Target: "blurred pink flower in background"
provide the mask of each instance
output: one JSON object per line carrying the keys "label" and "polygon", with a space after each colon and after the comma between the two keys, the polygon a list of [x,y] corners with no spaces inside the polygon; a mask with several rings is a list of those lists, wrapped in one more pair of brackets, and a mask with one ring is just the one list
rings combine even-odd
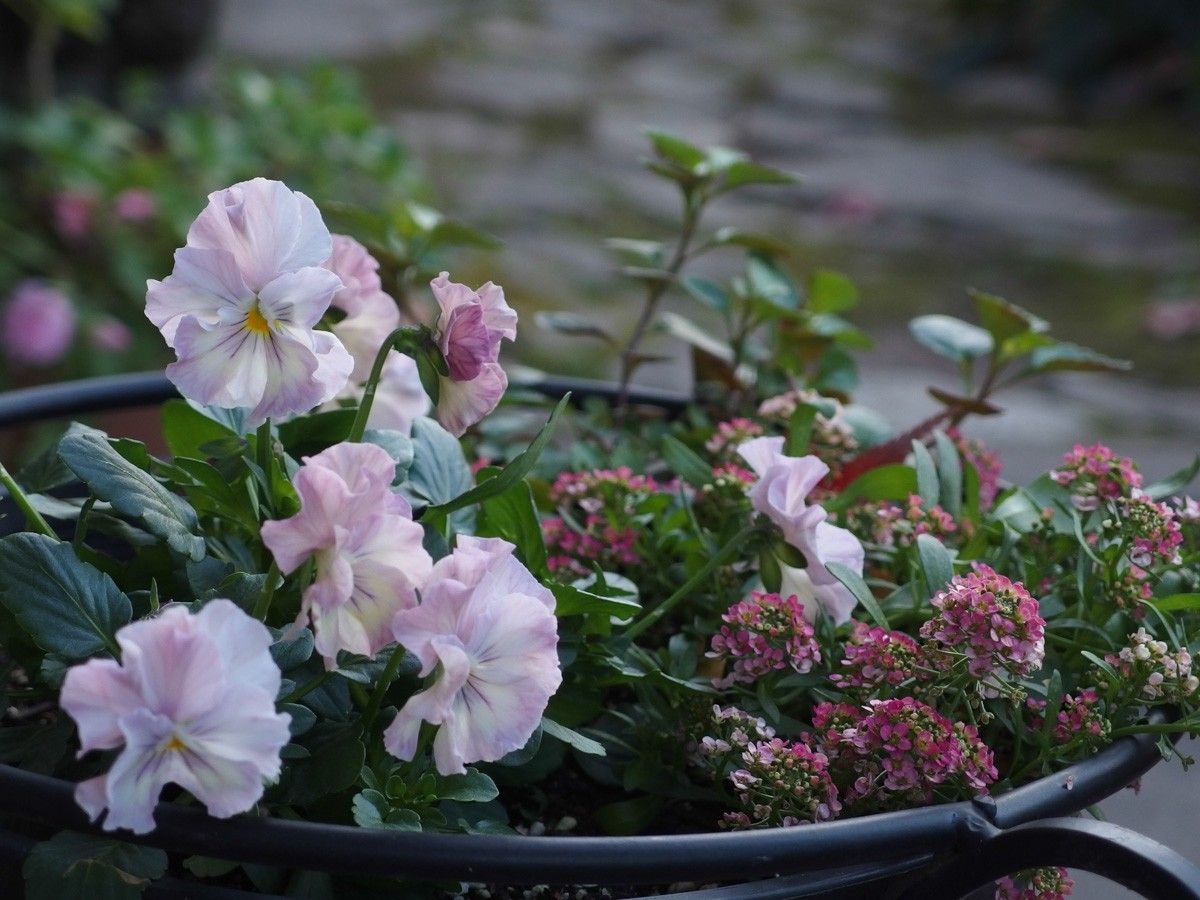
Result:
{"label": "blurred pink flower in background", "polygon": [[113,210],[117,217],[128,222],[144,222],[153,218],[157,210],[157,202],[152,192],[145,188],[129,188],[120,192],[113,200]]}
{"label": "blurred pink flower in background", "polygon": [[51,202],[54,225],[60,236],[73,240],[78,240],[86,237],[90,230],[92,215],[97,204],[95,196],[86,192],[74,190],[64,190],[54,195]]}
{"label": "blurred pink flower in background", "polygon": [[1187,301],[1161,301],[1150,304],[1146,309],[1143,321],[1145,329],[1151,336],[1164,341],[1176,340],[1193,335],[1200,334],[1200,299]]}
{"label": "blurred pink flower in background", "polygon": [[128,349],[132,343],[132,333],[126,325],[113,317],[106,316],[93,323],[89,329],[89,339],[92,345],[99,349],[119,352]]}
{"label": "blurred pink flower in background", "polygon": [[36,280],[28,280],[18,285],[4,308],[0,326],[0,341],[9,360],[16,363],[32,366],[49,366],[60,360],[70,348],[76,329],[76,313],[71,300],[59,290]]}
{"label": "blurred pink flower in background", "polygon": [[368,379],[373,362],[384,341],[401,323],[400,312],[393,298],[383,291],[378,271],[379,264],[361,243],[345,235],[333,234],[332,239],[332,255],[322,266],[341,278],[343,287],[333,295],[331,307],[345,313],[345,317],[331,326],[333,332],[355,359],[351,380],[360,384]]}

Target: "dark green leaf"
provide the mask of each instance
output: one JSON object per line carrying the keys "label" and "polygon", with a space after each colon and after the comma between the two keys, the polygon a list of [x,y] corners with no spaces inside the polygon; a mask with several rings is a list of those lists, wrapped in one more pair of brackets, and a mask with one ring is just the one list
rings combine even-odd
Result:
{"label": "dark green leaf", "polygon": [[931,455],[923,443],[917,440],[912,440],[912,451],[914,458],[914,468],[916,473],[917,491],[927,509],[938,503],[940,490],[937,471]]}
{"label": "dark green leaf", "polygon": [[541,721],[542,728],[545,733],[567,744],[579,752],[589,755],[603,756],[607,755],[605,748],[598,742],[547,718],[543,717]]}
{"label": "dark green leaf", "polygon": [[556,599],[555,613],[560,618],[575,615],[584,615],[597,614],[611,616],[623,621],[627,621],[637,614],[642,607],[635,596],[625,595],[602,595],[578,586],[552,583],[550,588]]}
{"label": "dark green leaf", "polygon": [[790,249],[787,243],[770,235],[747,231],[733,227],[723,227],[716,231],[710,241],[711,246],[740,246],[755,252],[773,255],[786,255]]}
{"label": "dark green leaf", "polygon": [[422,416],[414,421],[412,431],[414,450],[413,461],[405,487],[414,492],[418,500],[434,505],[451,502],[471,489],[473,478],[459,442],[434,420]]}
{"label": "dark green leaf", "polygon": [[939,503],[951,516],[957,519],[962,511],[963,489],[963,477],[961,461],[958,451],[954,444],[944,432],[939,430],[934,433],[937,450],[937,472],[940,489]]}
{"label": "dark green leaf", "polygon": [[471,766],[463,775],[441,776],[438,781],[437,794],[439,798],[463,802],[487,802],[499,796],[499,791],[492,779]]}
{"label": "dark green leaf", "polygon": [[857,305],[859,297],[857,289],[853,282],[840,272],[824,269],[818,269],[813,272],[810,279],[807,306],[812,312],[837,314],[849,310]]}
{"label": "dark green leaf", "polygon": [[616,343],[615,338],[602,326],[584,317],[570,312],[548,311],[541,311],[535,314],[535,320],[538,326],[545,330],[572,337],[583,337],[597,339],[612,346]]}
{"label": "dark green leaf", "polygon": [[1130,370],[1134,364],[1126,360],[1117,359],[1077,345],[1068,343],[1059,343],[1052,346],[1035,349],[1030,356],[1026,369],[1022,371],[1022,376],[1051,371],[1098,371],[1121,372]]}
{"label": "dark green leaf", "polygon": [[848,589],[863,607],[875,623],[886,630],[890,630],[890,625],[878,602],[869,587],[859,574],[841,563],[831,562],[826,564],[827,570]]}
{"label": "dark green leaf", "polygon": [[886,500],[902,501],[912,494],[917,492],[917,480],[916,473],[912,467],[898,462],[874,468],[862,474],[841,492],[834,501],[826,504],[827,508],[841,510],[858,501],[868,502]]}
{"label": "dark green leaf", "polygon": [[1200,593],[1181,593],[1159,598],[1155,598],[1150,601],[1152,605],[1160,611],[1180,611],[1200,608]]}
{"label": "dark green leaf", "polygon": [[747,280],[749,288],[753,295],[783,310],[794,311],[799,307],[800,300],[798,291],[789,274],[768,257],[757,255],[751,257],[747,265]]}
{"label": "dark green leaf", "polygon": [[656,154],[661,158],[689,171],[707,160],[706,154],[699,148],[673,135],[663,132],[650,130],[645,133]]}
{"label": "dark green leaf", "polygon": [[730,300],[728,292],[713,280],[692,276],[682,279],[682,286],[693,297],[706,306],[724,315],[728,315],[730,308]]}
{"label": "dark green leaf", "polygon": [[480,533],[501,537],[516,545],[518,552],[528,568],[537,574],[546,570],[546,548],[531,489],[527,482],[521,480],[505,491],[484,501],[481,507],[483,514],[483,527]]}
{"label": "dark green leaf", "polygon": [[208,455],[201,449],[207,444],[224,439],[239,437],[233,431],[195,408],[180,398],[166,401],[162,410],[163,431],[166,442],[173,455],[201,459]]}
{"label": "dark green leaf", "polygon": [[[445,515],[501,494],[522,480],[533,468],[553,433],[559,419],[569,403],[570,393],[560,399],[548,420],[526,450],[516,456],[496,475],[453,498],[432,506],[430,511]],[[457,455],[462,458],[461,448]],[[414,482],[416,467],[414,463]]]}
{"label": "dark green leaf", "polygon": [[923,573],[929,589],[932,594],[944,589],[953,576],[953,558],[943,544],[936,538],[928,534],[919,534],[915,540]]}
{"label": "dark green leaf", "polygon": [[619,801],[601,806],[595,810],[595,818],[605,832],[612,835],[630,835],[640,833],[653,822],[663,807],[664,799],[653,796],[644,796],[629,800]]}
{"label": "dark green leaf", "polygon": [[148,473],[127,461],[111,445],[106,435],[94,429],[75,423],[59,443],[59,452],[64,461],[98,498],[110,502],[114,509],[125,515],[141,519],[147,530],[165,540],[171,548],[195,560],[203,559],[205,553],[204,539],[194,533],[199,525],[195,510],[184,500],[166,489]]}
{"label": "dark green leaf", "polygon": [[408,473],[414,458],[414,445],[412,439],[407,435],[399,431],[374,429],[366,429],[363,438],[364,442],[373,444],[382,448],[391,456],[396,465],[395,474],[392,484],[398,484],[404,480]]}
{"label": "dark green leaf", "polygon": [[724,168],[721,190],[730,190],[743,186],[753,184],[792,184],[796,182],[796,177],[779,170],[746,160],[738,160]]}
{"label": "dark green leaf", "polygon": [[35,846],[25,861],[23,868],[27,900],[137,900],[149,884],[166,873],[168,862],[167,854],[160,849],[126,844],[111,839],[65,831]]}
{"label": "dark green leaf", "polygon": [[119,652],[114,636],[116,631],[131,620],[132,608],[129,598],[120,591],[108,575],[77,558],[71,546],[37,534],[21,533],[0,539],[0,599],[35,643],[43,649],[70,659],[84,659],[106,650],[117,656]]}
{"label": "dark green leaf", "polygon": [[1039,333],[1046,331],[1049,327],[1048,323],[1024,309],[1001,298],[984,292],[972,290],[969,293],[982,325],[992,336],[996,344],[1000,345],[1009,339],[1028,332]]}
{"label": "dark green leaf", "polygon": [[672,472],[689,484],[695,487],[702,487],[712,481],[712,468],[696,453],[672,435],[665,435],[661,443],[661,451],[663,459]]}

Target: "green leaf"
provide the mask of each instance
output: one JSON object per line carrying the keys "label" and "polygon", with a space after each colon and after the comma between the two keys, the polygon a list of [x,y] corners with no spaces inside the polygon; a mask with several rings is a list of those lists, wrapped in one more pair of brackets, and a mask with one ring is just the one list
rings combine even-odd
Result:
{"label": "green leaf", "polygon": [[795,183],[797,179],[786,172],[747,160],[738,160],[725,167],[722,182],[718,192],[735,189],[749,184],[770,184],[779,185]]}
{"label": "green leaf", "polygon": [[664,435],[660,447],[663,460],[672,472],[694,487],[702,487],[712,481],[712,468],[696,453],[672,435]]}
{"label": "green leaf", "polygon": [[405,487],[416,495],[417,499],[434,506],[452,501],[472,488],[473,477],[458,440],[451,435],[437,422],[427,417],[420,417],[413,422],[412,433],[414,456]]}
{"label": "green leaf", "polygon": [[855,307],[859,299],[857,288],[847,276],[833,270],[819,269],[813,272],[810,279],[807,306],[813,313],[824,313],[837,314]]}
{"label": "green leaf", "polygon": [[27,900],[137,900],[152,881],[163,876],[168,868],[168,855],[160,849],[127,844],[111,839],[65,831],[35,846],[25,861],[23,870]]}
{"label": "green leaf", "polygon": [[694,298],[706,306],[724,315],[728,315],[731,306],[728,292],[714,281],[696,276],[691,276],[683,279],[681,283],[684,289]]}
{"label": "green leaf", "polygon": [[[523,479],[533,468],[553,433],[559,419],[569,403],[570,397],[570,392],[560,399],[548,420],[526,450],[516,456],[496,475],[454,498],[432,506],[429,511],[446,515],[459,509],[476,504],[502,493]],[[461,448],[457,454],[462,457]]]}
{"label": "green leaf", "polygon": [[670,335],[722,362],[732,364],[734,354],[731,347],[713,336],[685,317],[671,312],[666,312],[659,315],[659,323]]}
{"label": "green leaf", "polygon": [[909,325],[911,334],[921,344],[939,355],[961,362],[984,356],[993,351],[993,337],[985,330],[962,320],[946,315],[934,314],[914,318]]}
{"label": "green leaf", "polygon": [[1046,706],[1043,712],[1043,726],[1041,731],[1040,740],[1043,747],[1049,746],[1054,728],[1057,724],[1057,718],[1063,702],[1063,689],[1061,672],[1057,669],[1053,669],[1048,682],[1046,693]]}
{"label": "green leaf", "polygon": [[617,341],[604,327],[582,316],[570,312],[550,311],[541,311],[535,314],[535,322],[541,329],[572,337],[581,337],[597,339],[614,347]]}
{"label": "green leaf", "polygon": [[1162,612],[1190,610],[1200,608],[1200,593],[1180,593],[1153,599],[1149,602],[1157,609]]}
{"label": "green leaf", "polygon": [[912,440],[912,452],[914,456],[914,468],[916,473],[917,491],[926,507],[931,507],[937,504],[939,499],[940,489],[937,471],[931,455],[923,443],[917,440]]}
{"label": "green leaf", "polygon": [[110,502],[114,509],[125,515],[142,520],[147,530],[166,541],[172,549],[196,561],[205,557],[204,539],[195,533],[199,525],[196,512],[186,501],[169,491],[148,473],[129,462],[114,449],[104,433],[75,422],[59,443],[59,453],[65,463],[85,483],[97,498]]}
{"label": "green leaf", "polygon": [[707,160],[706,154],[699,148],[671,134],[664,132],[650,130],[645,133],[656,154],[661,158],[690,171]]}
{"label": "green leaf", "polygon": [[739,246],[755,252],[782,256],[787,254],[791,248],[787,243],[770,235],[742,230],[734,227],[726,226],[717,230],[709,241],[710,245],[715,247],[724,246]]}
{"label": "green leaf", "polygon": [[177,456],[204,459],[207,455],[202,448],[212,442],[239,436],[233,431],[195,408],[186,401],[179,399],[167,400],[162,409],[162,423],[165,440],[173,455]]}
{"label": "green leaf", "polygon": [[1045,332],[1049,327],[1049,323],[1024,309],[1001,298],[981,291],[971,290],[969,293],[982,325],[992,336],[996,344],[1000,345],[1011,338],[1031,332],[1036,333]]}
{"label": "green leaf", "polygon": [[[546,571],[546,548],[531,488],[527,482],[521,481],[494,497],[488,498],[481,506],[483,514],[483,527],[478,533],[501,537],[515,544],[522,559],[534,573]],[[499,471],[493,469],[492,474]]]}
{"label": "green leaf", "polygon": [[1124,372],[1133,368],[1132,362],[1111,357],[1078,345],[1067,343],[1058,343],[1052,346],[1037,348],[1031,354],[1027,366],[1021,373],[1021,377],[1049,371],[1095,371]]}
{"label": "green leaf", "polygon": [[51,722],[22,725],[11,725],[0,729],[0,762],[18,767],[37,774],[51,775],[66,752],[74,731],[73,725],[67,717],[61,716]]}
{"label": "green leaf", "polygon": [[457,775],[443,776],[438,779],[437,796],[441,799],[463,802],[487,802],[499,796],[499,790],[491,778],[473,767],[468,767],[465,774]]}
{"label": "green leaf", "polygon": [[605,748],[598,742],[543,716],[541,723],[544,733],[549,735],[567,744],[576,750],[587,755],[604,756],[608,755]]}
{"label": "green leaf", "polygon": [[[284,802],[301,805],[306,805],[326,795],[346,790],[356,783],[365,758],[365,749],[361,740],[361,725],[356,722],[348,723],[321,721],[297,741],[309,752],[309,756],[295,761],[283,771],[279,787]],[[313,695],[305,699],[306,705],[312,705]]]}
{"label": "green leaf", "polygon": [[603,595],[579,586],[553,583],[548,586],[556,599],[555,614],[560,618],[575,615],[599,614],[614,617],[622,621],[631,620],[642,608],[635,596],[621,594]]}
{"label": "green leaf", "polygon": [[367,789],[354,796],[351,809],[355,824],[365,828],[378,828],[402,831],[421,831],[419,815],[415,811],[405,809],[393,810],[387,798],[377,790]]}
{"label": "green leaf", "polygon": [[901,501],[905,500],[912,494],[917,492],[917,476],[913,467],[900,463],[894,463],[871,469],[859,476],[832,501],[826,504],[827,508],[837,510],[845,509],[853,503],[861,501],[869,502],[886,500]]}
{"label": "green leaf", "polygon": [[786,455],[793,457],[800,457],[807,454],[810,446],[813,428],[819,410],[815,405],[807,403],[799,403],[789,418],[784,451]]}
{"label": "green leaf", "polygon": [[296,417],[278,425],[279,440],[289,454],[296,458],[316,454],[331,446],[346,441],[350,434],[357,412],[355,408],[341,408],[318,412]]}
{"label": "green leaf", "polygon": [[944,545],[936,538],[928,534],[919,534],[915,540],[923,573],[931,595],[943,589],[953,577],[953,558]]}
{"label": "green leaf", "polygon": [[869,587],[859,574],[841,563],[829,562],[826,567],[853,595],[864,608],[875,623],[886,630],[891,630],[890,625],[878,602],[872,593]]}
{"label": "green leaf", "polygon": [[108,575],[77,558],[70,544],[58,542],[39,534],[21,533],[0,539],[0,599],[35,643],[43,649],[73,660],[84,659],[106,650],[119,657],[119,649],[114,637],[116,631],[132,619],[132,608],[129,598],[120,591]]}
{"label": "green leaf", "polygon": [[764,256],[754,254],[747,263],[747,280],[749,288],[753,295],[782,310],[793,311],[799,307],[800,299],[796,286],[788,273],[772,260]]}
{"label": "green leaf", "polygon": [[372,429],[367,428],[364,433],[363,441],[381,447],[391,456],[396,465],[395,474],[393,484],[399,484],[406,478],[414,458],[414,445],[412,439],[402,432],[394,430]]}
{"label": "green leaf", "polygon": [[1200,472],[1200,455],[1197,455],[1190,464],[1177,471],[1161,481],[1147,487],[1146,491],[1153,500],[1160,501],[1177,493],[1188,487]]}
{"label": "green leaf", "polygon": [[934,433],[937,450],[937,472],[940,488],[939,503],[951,516],[957,519],[962,512],[963,490],[963,473],[959,453],[952,440],[943,431],[939,430]]}

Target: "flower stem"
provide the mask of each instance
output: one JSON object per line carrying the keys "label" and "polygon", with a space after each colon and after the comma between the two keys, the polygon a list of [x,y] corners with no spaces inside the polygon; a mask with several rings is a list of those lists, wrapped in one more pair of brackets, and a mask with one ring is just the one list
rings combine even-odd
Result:
{"label": "flower stem", "polygon": [[280,702],[288,703],[295,702],[319,687],[333,675],[333,670],[326,670],[316,677],[295,689],[282,699]]}
{"label": "flower stem", "polygon": [[732,556],[758,528],[752,524],[743,528],[727,543],[706,561],[703,566],[672,594],[652,610],[625,630],[624,636],[633,639],[639,636],[664,618],[672,609]]}
{"label": "flower stem", "polygon": [[263,590],[256,603],[253,612],[255,618],[265,622],[271,606],[277,583],[280,579],[281,573],[277,562],[272,561]]}
{"label": "flower stem", "polygon": [[274,512],[274,493],[272,475],[272,462],[273,452],[270,419],[266,419],[258,428],[256,436],[256,461],[265,478],[266,505],[269,512]]}
{"label": "flower stem", "polygon": [[347,439],[351,442],[361,442],[366,429],[374,399],[384,366],[390,352],[420,333],[420,329],[410,326],[402,326],[394,331],[385,339],[376,355],[369,377],[364,386],[364,393]]}
{"label": "flower stem", "polygon": [[370,730],[381,709],[384,697],[390,687],[407,652],[403,646],[398,644],[391,653],[372,694],[368,705],[363,714],[364,728]]}
{"label": "flower stem", "polygon": [[42,534],[58,541],[58,536],[40,513],[35,509],[27,496],[2,463],[0,463],[0,482],[8,491],[13,500],[24,515],[28,530]]}
{"label": "flower stem", "polygon": [[1115,729],[1111,732],[1111,736],[1114,740],[1120,737],[1145,733],[1164,734],[1192,732],[1200,731],[1200,723],[1193,721],[1178,721],[1180,722],[1157,723],[1147,723],[1139,725],[1132,725]]}

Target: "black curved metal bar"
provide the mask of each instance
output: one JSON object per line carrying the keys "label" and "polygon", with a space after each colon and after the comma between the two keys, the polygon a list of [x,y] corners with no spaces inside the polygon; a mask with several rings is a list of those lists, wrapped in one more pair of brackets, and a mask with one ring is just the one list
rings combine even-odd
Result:
{"label": "black curved metal bar", "polygon": [[1056,818],[1023,824],[1003,831],[987,825],[977,844],[931,875],[910,886],[902,896],[908,900],[935,900],[960,898],[1004,875],[1035,867],[1060,866],[1092,872],[1132,890],[1150,900],[1200,900],[1200,868],[1171,849],[1143,835],[1110,823],[1078,818]]}
{"label": "black curved metal bar", "polygon": [[[176,388],[161,371],[91,378],[32,387],[0,394],[0,428],[47,419],[156,404],[179,396]],[[574,403],[578,404],[589,398],[616,400],[619,388],[610,382],[545,376],[513,381],[513,387],[533,391],[555,400],[571,392]],[[672,414],[681,412],[691,400],[687,395],[636,387],[629,392],[631,404],[658,407]]]}

